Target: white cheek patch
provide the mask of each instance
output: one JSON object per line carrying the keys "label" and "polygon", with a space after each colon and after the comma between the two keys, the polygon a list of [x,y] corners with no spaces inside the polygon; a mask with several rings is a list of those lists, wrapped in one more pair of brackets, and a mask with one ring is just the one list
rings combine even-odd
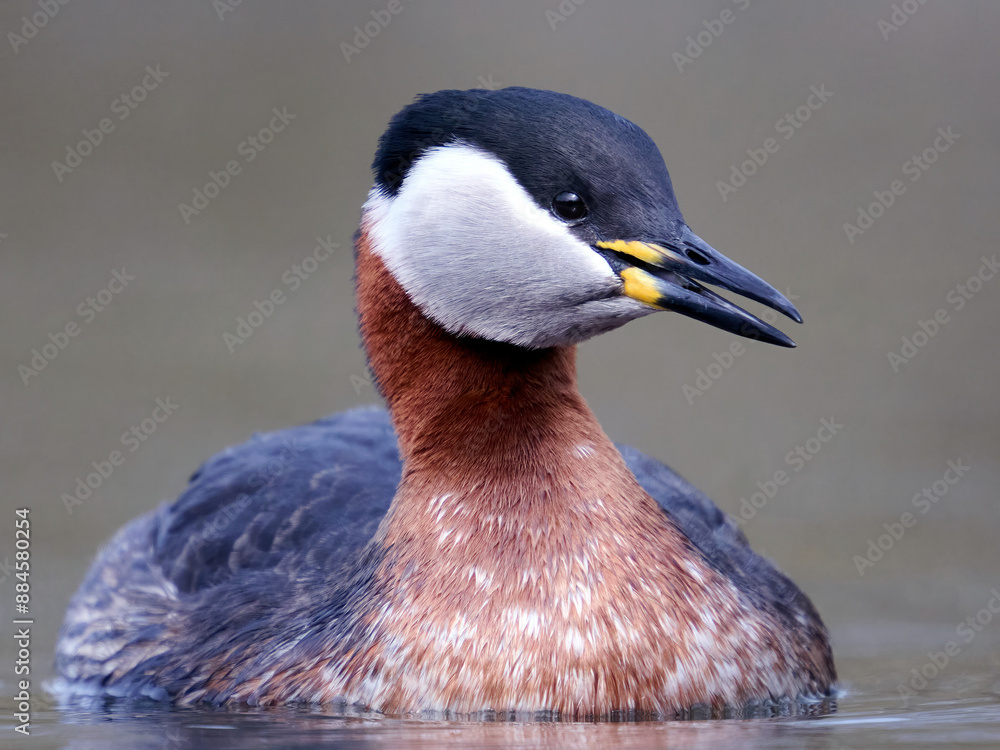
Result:
{"label": "white cheek patch", "polygon": [[575,343],[655,310],[620,294],[621,282],[604,259],[593,249],[573,236],[566,225],[538,206],[499,159],[475,147],[458,143],[431,149],[413,165],[395,198],[373,189],[365,206],[373,248],[422,312],[450,332],[531,347]]}

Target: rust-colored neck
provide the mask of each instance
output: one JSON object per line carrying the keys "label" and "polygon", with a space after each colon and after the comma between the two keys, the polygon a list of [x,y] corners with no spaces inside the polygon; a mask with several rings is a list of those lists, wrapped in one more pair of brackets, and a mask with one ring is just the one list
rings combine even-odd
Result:
{"label": "rust-colored neck", "polygon": [[573,346],[534,351],[450,334],[421,314],[370,246],[363,227],[357,243],[357,290],[362,333],[373,369],[392,412],[404,462],[403,478],[372,542],[384,554],[371,576],[370,603],[361,610],[364,639],[351,645],[351,659],[331,693],[350,696],[388,711],[434,709],[477,711],[484,707],[549,708],[574,716],[606,713],[610,710],[671,710],[696,704],[739,705],[754,696],[795,695],[801,682],[795,664],[818,665],[801,639],[776,640],[777,621],[748,605],[732,582],[710,566],[675,523],[641,487],[580,396],[576,384]]}
{"label": "rust-colored neck", "polygon": [[533,350],[451,334],[422,315],[370,246],[364,230],[357,241],[357,293],[362,335],[372,370],[391,411],[407,473],[428,469],[466,474],[471,468],[479,478],[501,477],[513,467],[530,471],[532,467],[541,469],[553,441],[592,441],[604,435],[579,393],[576,381],[575,346]]}

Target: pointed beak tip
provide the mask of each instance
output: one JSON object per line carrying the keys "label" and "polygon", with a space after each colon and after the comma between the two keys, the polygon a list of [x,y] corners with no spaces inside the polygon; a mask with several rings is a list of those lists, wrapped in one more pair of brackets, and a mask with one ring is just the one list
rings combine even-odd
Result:
{"label": "pointed beak tip", "polygon": [[712,291],[700,285],[698,281],[721,287],[762,304],[801,325],[803,318],[792,302],[773,286],[721,254],[692,232],[684,225],[680,242],[625,240],[599,242],[596,247],[611,253],[627,267],[617,270],[624,283],[623,293],[662,309],[671,310],[739,335],[787,348],[795,348],[796,344],[781,331]]}
{"label": "pointed beak tip", "polygon": [[742,331],[738,332],[740,335],[766,343],[792,349],[797,348],[797,344],[789,337],[781,331],[769,325],[765,324],[766,328],[757,328],[749,333]]}
{"label": "pointed beak tip", "polygon": [[779,310],[793,321],[799,324],[803,324],[803,318],[802,316],[794,305],[786,300],[787,305]]}
{"label": "pointed beak tip", "polygon": [[[802,316],[790,300],[770,284],[720,253],[684,225],[681,234],[682,243],[697,252],[701,257],[713,261],[693,266],[688,265],[685,271],[692,277],[724,288],[762,303],[778,311],[797,323],[803,323]],[[684,255],[684,248],[674,248],[678,254]]]}

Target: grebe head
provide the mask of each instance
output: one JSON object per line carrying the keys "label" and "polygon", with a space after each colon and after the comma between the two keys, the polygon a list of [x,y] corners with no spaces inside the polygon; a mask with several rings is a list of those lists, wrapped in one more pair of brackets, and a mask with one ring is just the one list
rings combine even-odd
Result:
{"label": "grebe head", "polygon": [[681,215],[663,159],[651,138],[632,122],[590,102],[567,95],[524,88],[496,90],[444,91],[422,96],[395,116],[381,139],[373,167],[376,175],[363,220],[374,250],[422,313],[449,332],[533,348],[575,343],[657,310],[671,310],[741,335],[784,346],[795,346],[783,333],[698,283],[703,281],[756,300],[801,323],[795,307],[773,287],[716,251],[688,228]]}

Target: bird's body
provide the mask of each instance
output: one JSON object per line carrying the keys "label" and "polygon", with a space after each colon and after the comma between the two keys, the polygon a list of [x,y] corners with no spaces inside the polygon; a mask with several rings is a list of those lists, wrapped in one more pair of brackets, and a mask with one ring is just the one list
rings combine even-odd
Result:
{"label": "bird's body", "polygon": [[[835,676],[826,630],[805,594],[748,546],[741,533],[710,501],[660,463],[610,442],[576,389],[575,342],[651,311],[650,282],[614,266],[625,257],[668,250],[619,234],[582,243],[530,196],[531,179],[472,139],[480,108],[500,122],[515,105],[600,108],[560,95],[514,89],[490,106],[481,91],[432,139],[422,117],[432,121],[443,94],[428,97],[399,115],[382,141],[376,178],[356,242],[358,308],[369,361],[390,411],[356,411],[252,440],[207,462],[178,500],[131,523],[103,551],[71,604],[58,646],[57,665],[66,690],[197,702],[258,704],[345,701],[386,712],[549,711],[564,717],[682,713],[694,706],[726,707],[831,694]],[[738,315],[712,297],[693,313],[687,296],[674,303],[698,318]],[[687,243],[704,262],[730,263],[683,227]],[[598,126],[642,131],[602,109]],[[487,251],[511,236],[510,256],[491,263]],[[644,164],[631,194],[640,193],[656,171]],[[544,259],[512,287],[532,250]],[[770,291],[726,278],[777,305]],[[769,340],[782,335],[758,321],[757,336]],[[495,267],[499,273],[471,289],[475,276]],[[557,175],[558,186],[586,190]],[[545,284],[559,287],[546,305]],[[408,135],[425,142],[402,146]]]}

